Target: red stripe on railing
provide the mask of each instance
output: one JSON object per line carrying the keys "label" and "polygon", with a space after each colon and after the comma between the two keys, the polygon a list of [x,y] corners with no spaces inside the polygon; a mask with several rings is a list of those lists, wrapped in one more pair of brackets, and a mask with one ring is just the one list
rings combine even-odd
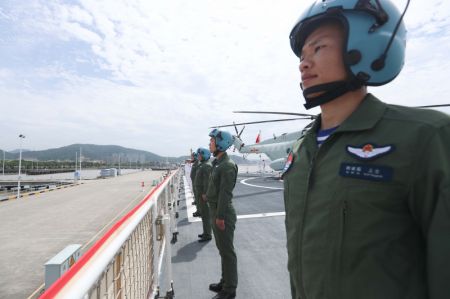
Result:
{"label": "red stripe on railing", "polygon": [[151,196],[159,189],[161,185],[165,183],[165,182],[174,175],[172,174],[164,179],[161,183],[156,186],[150,193],[146,195],[144,199],[135,207],[122,218],[115,223],[105,234],[102,238],[95,243],[87,252],[83,254],[79,260],[65,273],[57,280],[53,283],[51,287],[44,292],[38,299],[47,299],[52,298],[58,294],[58,293],[90,259],[109,238],[116,230],[138,210],[142,205],[146,203]]}

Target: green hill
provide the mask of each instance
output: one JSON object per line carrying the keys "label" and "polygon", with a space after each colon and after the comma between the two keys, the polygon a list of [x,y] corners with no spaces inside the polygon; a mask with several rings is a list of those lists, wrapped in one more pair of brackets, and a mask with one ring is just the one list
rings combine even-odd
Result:
{"label": "green hill", "polygon": [[[71,145],[58,148],[36,151],[23,151],[22,156],[23,160],[48,161],[75,161],[76,152],[79,159],[80,147],[82,153],[83,161],[102,161],[108,163],[118,163],[120,157],[121,163],[136,162],[161,162],[180,163],[190,158],[188,156],[174,157],[165,157],[146,151],[127,148],[121,146],[113,145],[76,144]],[[10,160],[19,160],[19,152],[9,152],[5,151],[5,159]],[[249,163],[248,161],[243,159],[240,155],[232,155],[232,159],[238,164]],[[2,153],[0,153],[0,160],[3,159]]]}
{"label": "green hill", "polygon": [[[22,158],[25,160],[52,161],[74,161],[76,157],[76,152],[79,157],[81,147],[81,150],[83,161],[95,161],[116,162],[120,161],[124,163],[129,162],[147,162],[151,161],[160,162],[165,162],[167,158],[169,162],[178,162],[182,157],[178,158],[170,157],[166,158],[147,151],[132,149],[114,145],[75,144],[58,148],[36,151],[30,151],[22,152]],[[6,152],[5,157],[7,160],[19,159],[19,153]]]}

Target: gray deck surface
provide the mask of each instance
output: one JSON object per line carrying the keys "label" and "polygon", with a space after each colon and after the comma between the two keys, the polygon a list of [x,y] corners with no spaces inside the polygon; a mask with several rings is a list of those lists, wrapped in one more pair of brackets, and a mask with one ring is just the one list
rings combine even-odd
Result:
{"label": "gray deck surface", "polygon": [[[239,280],[237,292],[237,298],[248,299],[257,298],[266,299],[281,298],[290,298],[289,278],[287,268],[286,238],[284,224],[284,216],[276,216],[272,217],[265,217],[238,219],[235,234],[235,245],[238,261],[238,272]],[[202,233],[202,222],[188,222],[186,201],[182,200],[180,204],[180,216],[178,224],[178,241],[172,248],[172,261],[175,298],[194,299],[211,298],[216,294],[208,290],[208,284],[220,280],[220,258],[214,240],[206,243],[198,243],[198,234]],[[283,212],[284,208],[282,192],[282,182],[269,178],[254,177],[240,177],[234,191],[233,202],[238,215],[245,215],[262,213]],[[260,187],[243,185],[240,181],[247,178],[246,182]],[[278,189],[267,189],[261,187],[280,188]]]}

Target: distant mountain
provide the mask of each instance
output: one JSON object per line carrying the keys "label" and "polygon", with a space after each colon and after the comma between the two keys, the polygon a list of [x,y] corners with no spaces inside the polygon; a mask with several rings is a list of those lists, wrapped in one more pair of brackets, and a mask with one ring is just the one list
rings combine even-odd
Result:
{"label": "distant mountain", "polygon": [[[81,147],[82,161],[95,161],[116,162],[120,161],[124,163],[131,162],[147,162],[151,161],[158,162],[164,162],[167,160],[172,163],[175,162],[180,162],[180,159],[184,161],[183,157],[178,158],[170,157],[166,158],[150,152],[141,150],[132,149],[114,145],[75,144],[59,148],[36,151],[32,151],[22,152],[23,159],[29,160],[48,161],[52,160],[59,161],[74,161],[77,155],[79,160],[80,150]],[[18,153],[6,152],[6,159],[18,159],[19,155]]]}
{"label": "distant mountain", "polygon": [[[76,154],[79,160],[80,149],[81,147],[82,159],[84,161],[101,161],[117,163],[120,157],[121,163],[136,162],[160,162],[181,163],[190,158],[189,156],[173,157],[165,157],[146,151],[127,148],[121,146],[113,145],[76,144],[73,144],[68,146],[58,148],[36,151],[22,150],[22,158],[25,160],[52,161],[75,161]],[[10,151],[12,152],[5,151],[5,158],[8,160],[17,160],[19,157],[19,152]],[[238,164],[249,164],[250,162],[237,155],[231,155],[231,158]],[[0,153],[0,160],[4,158]]]}
{"label": "distant mountain", "polygon": [[[20,154],[20,149],[15,149],[11,151],[9,152],[11,153],[15,153]],[[31,150],[26,149],[22,149],[22,153],[30,151]]]}

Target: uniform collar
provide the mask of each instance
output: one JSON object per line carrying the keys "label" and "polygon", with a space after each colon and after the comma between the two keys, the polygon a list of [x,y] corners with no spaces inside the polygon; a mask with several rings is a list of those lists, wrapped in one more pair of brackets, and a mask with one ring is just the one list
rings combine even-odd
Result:
{"label": "uniform collar", "polygon": [[216,160],[215,158],[216,164],[221,163],[224,161],[227,161],[229,158],[226,152],[224,152],[224,153],[220,158],[216,158]]}
{"label": "uniform collar", "polygon": [[[360,104],[354,112],[339,126],[335,132],[361,131],[373,128],[380,119],[384,115],[387,105],[379,100],[374,96],[372,94],[368,93]],[[312,133],[315,133],[320,126],[320,116],[311,129]]]}
{"label": "uniform collar", "polygon": [[387,109],[387,105],[369,93],[357,108],[339,127],[335,132],[352,131],[361,131],[370,129],[374,127],[382,117]]}

